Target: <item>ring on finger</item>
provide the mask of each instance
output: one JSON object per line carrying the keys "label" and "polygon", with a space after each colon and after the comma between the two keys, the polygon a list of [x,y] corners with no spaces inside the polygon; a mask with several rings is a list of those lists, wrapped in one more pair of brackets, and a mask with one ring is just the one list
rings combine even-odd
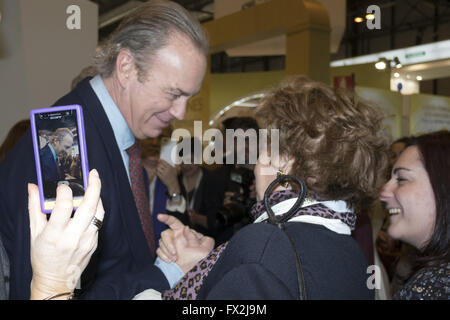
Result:
{"label": "ring on finger", "polygon": [[94,217],[91,222],[92,224],[98,228],[99,231],[102,226],[103,222],[103,221],[95,217]]}

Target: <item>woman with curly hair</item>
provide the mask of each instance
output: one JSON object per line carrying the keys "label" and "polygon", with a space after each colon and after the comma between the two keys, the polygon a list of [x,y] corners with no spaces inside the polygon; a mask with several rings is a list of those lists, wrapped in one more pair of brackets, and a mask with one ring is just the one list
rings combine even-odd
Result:
{"label": "woman with curly hair", "polygon": [[[259,201],[252,209],[255,219],[254,223],[242,229],[227,243],[209,252],[211,244],[208,238],[191,232],[170,216],[160,216],[161,221],[168,223],[172,230],[166,230],[158,253],[165,262],[174,261],[186,274],[175,288],[162,294],[163,299],[373,299],[375,293],[367,287],[367,263],[360,248],[350,235],[355,226],[358,212],[376,198],[384,182],[380,173],[387,167],[388,159],[387,153],[388,145],[381,128],[382,113],[350,93],[336,90],[327,85],[299,76],[289,79],[267,94],[257,110],[257,116],[263,128],[279,130],[279,154],[262,153],[255,168],[256,190]],[[279,228],[267,223],[266,207],[263,202],[264,192],[279,173],[301,178],[306,184],[307,194],[301,206],[296,208],[285,224],[286,236]],[[282,182],[274,188],[268,198],[268,204],[280,220],[301,196],[300,187],[288,180],[288,185]],[[198,256],[207,256],[198,263]]]}

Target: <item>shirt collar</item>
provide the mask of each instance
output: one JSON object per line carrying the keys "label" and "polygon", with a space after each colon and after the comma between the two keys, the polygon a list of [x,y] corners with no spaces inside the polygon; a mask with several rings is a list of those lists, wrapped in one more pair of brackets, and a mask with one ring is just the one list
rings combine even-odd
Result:
{"label": "shirt collar", "polygon": [[125,150],[132,146],[135,142],[135,138],[133,134],[127,124],[122,114],[106,88],[102,79],[100,75],[98,75],[89,81],[93,89],[101,103],[111,125],[114,133],[115,138],[120,150]]}

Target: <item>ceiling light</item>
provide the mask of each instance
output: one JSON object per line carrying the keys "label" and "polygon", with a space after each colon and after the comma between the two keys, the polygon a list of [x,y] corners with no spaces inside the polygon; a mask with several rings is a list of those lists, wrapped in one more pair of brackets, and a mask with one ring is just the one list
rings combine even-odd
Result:
{"label": "ceiling light", "polygon": [[368,14],[364,17],[368,20],[374,20],[375,19],[375,15],[370,13],[371,14]]}
{"label": "ceiling light", "polygon": [[423,79],[422,76],[418,75],[416,78],[417,81],[421,81]]}
{"label": "ceiling light", "polygon": [[395,72],[394,75],[395,78],[397,78],[401,75],[397,72]]}
{"label": "ceiling light", "polygon": [[354,20],[354,22],[359,23],[363,22],[365,20],[361,17],[355,17]]}
{"label": "ceiling light", "polygon": [[386,69],[387,65],[386,63],[386,59],[384,58],[380,58],[376,64],[375,62],[375,68],[379,70],[383,70]]}

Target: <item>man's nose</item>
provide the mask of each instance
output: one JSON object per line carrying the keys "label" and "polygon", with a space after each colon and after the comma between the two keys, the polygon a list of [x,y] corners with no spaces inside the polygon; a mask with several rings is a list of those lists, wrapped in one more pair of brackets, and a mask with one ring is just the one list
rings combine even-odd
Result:
{"label": "man's nose", "polygon": [[176,101],[175,101],[171,108],[169,110],[170,114],[176,119],[179,120],[183,120],[185,115],[187,106],[188,98],[186,97],[181,97]]}

